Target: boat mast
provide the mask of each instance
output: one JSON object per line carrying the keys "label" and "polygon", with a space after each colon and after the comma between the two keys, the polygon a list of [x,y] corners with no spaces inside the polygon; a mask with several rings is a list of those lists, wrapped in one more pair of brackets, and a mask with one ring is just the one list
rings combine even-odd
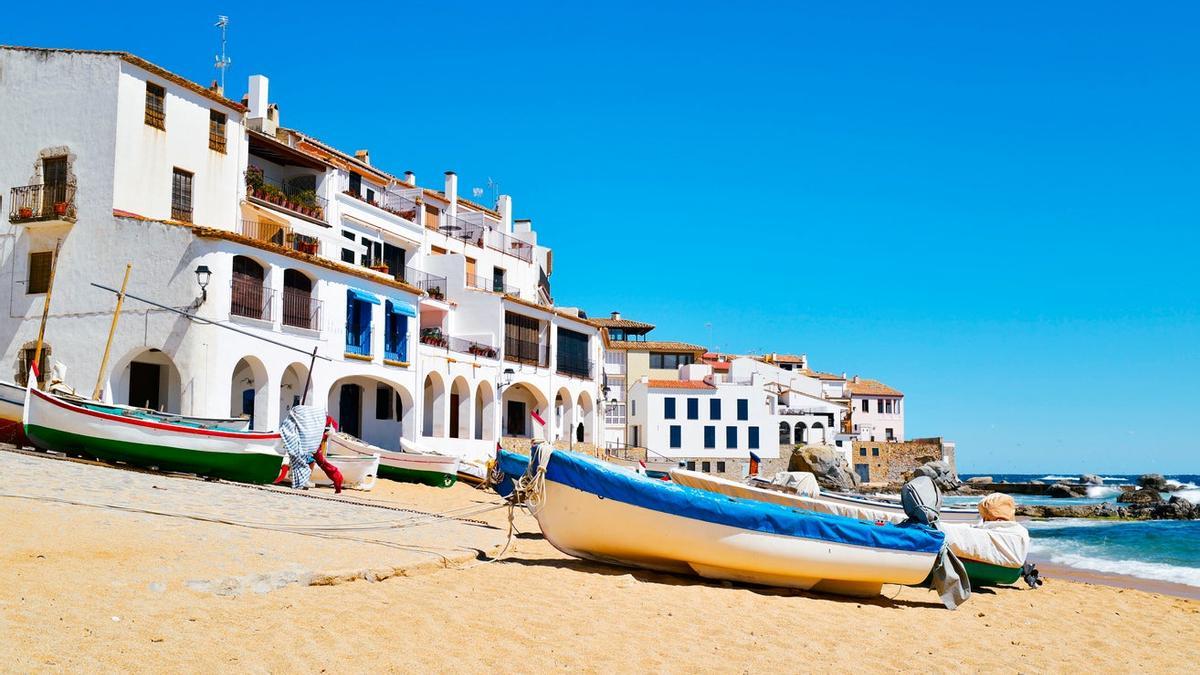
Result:
{"label": "boat mast", "polygon": [[127,285],[130,275],[132,264],[127,263],[123,281],[118,296],[108,336],[99,368],[95,388],[92,396],[92,400],[100,400],[102,384],[110,352],[111,345],[113,341],[126,291]]}

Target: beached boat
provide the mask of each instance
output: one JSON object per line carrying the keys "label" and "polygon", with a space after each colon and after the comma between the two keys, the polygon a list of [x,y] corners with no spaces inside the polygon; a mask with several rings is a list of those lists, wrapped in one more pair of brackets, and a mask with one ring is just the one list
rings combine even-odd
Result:
{"label": "beached boat", "polygon": [[51,392],[60,398],[95,411],[135,418],[162,422],[170,424],[181,424],[203,428],[243,431],[249,431],[250,420],[248,417],[226,418],[214,418],[193,416],[157,411],[147,408],[101,402],[58,392]]}
{"label": "beached boat", "polygon": [[24,388],[12,383],[0,381],[0,443],[9,443],[19,446],[24,445],[26,441],[23,431],[22,414],[24,403]]}
{"label": "beached boat", "polygon": [[[1021,578],[1029,547],[1029,534],[1021,524],[1008,521],[981,522],[978,511],[972,510],[975,522],[943,522],[942,526],[948,547],[964,564],[972,585],[989,585],[1014,582]],[[882,509],[875,506],[881,502],[825,499],[825,492],[814,497],[760,488],[702,473],[677,468],[670,471],[672,480],[681,485],[741,499],[755,500],[810,511],[876,522],[902,523],[908,519],[902,508],[898,514],[893,508]]]}
{"label": "beached boat", "polygon": [[[350,454],[340,455],[331,455],[327,453],[324,457],[342,473],[344,488],[368,491],[372,489],[376,482],[380,465],[380,458],[379,454],[371,455]],[[310,482],[319,486],[333,486],[333,481],[319,465],[313,465]],[[282,467],[277,483],[290,482],[288,476],[290,468],[286,461]]]}
{"label": "beached boat", "polygon": [[372,445],[346,433],[337,432],[329,435],[327,442],[327,452],[332,454],[349,455],[378,455],[380,461],[378,472],[379,477],[408,482],[416,482],[438,487],[450,487],[456,482],[460,463],[459,458],[431,452],[416,451],[411,444],[401,441],[402,450],[388,450]]}
{"label": "beached boat", "polygon": [[77,452],[105,460],[250,483],[271,483],[278,477],[283,459],[278,432],[255,432],[202,428],[193,425],[177,424],[101,412],[28,386],[24,399],[23,422],[25,434],[33,444],[44,449],[70,453]]}
{"label": "beached boat", "polygon": [[[802,491],[797,495],[820,501],[828,506],[823,512],[834,513],[859,517],[855,514],[871,511],[883,515],[878,518],[895,522],[902,522],[907,518],[902,505],[897,501],[870,498],[865,496],[831,492],[823,490]],[[941,511],[941,522],[975,523],[980,520],[978,512],[974,509],[958,507],[944,507]],[[772,492],[780,491],[779,487],[764,479],[753,476],[748,486]],[[705,477],[703,473],[689,472],[677,468],[670,472],[673,478],[677,473],[682,476],[688,474]],[[782,490],[781,494],[792,494],[794,490]]]}
{"label": "beached boat", "polygon": [[546,444],[534,450],[536,466],[525,497],[547,540],[562,552],[585,559],[670,572],[695,574],[707,578],[863,596],[879,594],[883,584],[919,584],[928,577],[944,544],[944,534],[926,526],[869,523],[833,515],[798,510],[771,503],[739,499],[653,479],[580,454],[552,450]]}

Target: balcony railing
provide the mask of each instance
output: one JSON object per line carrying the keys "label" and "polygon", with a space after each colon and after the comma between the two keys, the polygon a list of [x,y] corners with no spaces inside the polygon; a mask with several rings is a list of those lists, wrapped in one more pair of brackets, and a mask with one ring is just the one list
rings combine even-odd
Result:
{"label": "balcony railing", "polygon": [[526,262],[533,262],[533,245],[510,236],[497,230],[493,230],[487,233],[486,241],[487,247],[515,257]]}
{"label": "balcony railing", "polygon": [[372,352],[372,344],[374,327],[373,326],[365,331],[357,331],[348,326],[346,332],[346,340],[345,353],[360,356],[370,356]]}
{"label": "balcony railing", "polygon": [[321,221],[325,220],[327,201],[316,194],[314,189],[299,185],[296,179],[281,182],[264,176],[261,170],[256,167],[250,167],[246,172],[247,195],[261,202],[273,205],[296,214]]}
{"label": "balcony railing", "polygon": [[272,310],[274,292],[269,288],[264,286],[261,280],[239,278],[235,277],[231,282],[231,294],[230,315],[265,321],[272,321]]}
{"label": "balcony railing", "polygon": [[568,376],[586,379],[592,379],[593,362],[586,358],[582,358],[566,355],[560,351],[557,356],[556,363],[556,369],[557,373]]}
{"label": "balcony railing", "polygon": [[543,367],[547,367],[549,359],[549,345],[531,341],[511,336],[506,336],[504,360]]}
{"label": "balcony railing", "polygon": [[320,251],[319,238],[312,236],[299,234],[292,232],[289,247],[299,252],[311,255],[319,255]]}
{"label": "balcony railing", "polygon": [[10,222],[17,223],[43,221],[57,221],[76,222],[75,196],[76,186],[70,183],[62,184],[53,183],[48,185],[39,184],[12,188],[10,202]]}
{"label": "balcony railing", "polygon": [[396,275],[398,279],[417,287],[426,292],[433,298],[441,300],[445,299],[447,290],[445,277],[438,276],[410,267],[405,267],[401,275]]}
{"label": "balcony railing", "polygon": [[281,246],[285,245],[291,232],[290,227],[271,222],[248,219],[239,220],[238,234],[254,240],[275,244]]}
{"label": "balcony railing", "polygon": [[485,276],[468,274],[466,277],[466,284],[468,287],[501,293],[518,297],[520,297],[520,290],[516,287],[508,285],[494,278],[490,278]]}
{"label": "balcony railing", "polygon": [[282,297],[282,321],[284,325],[309,330],[319,330],[322,302],[312,297],[311,292],[290,288],[285,288]]}
{"label": "balcony railing", "polygon": [[387,189],[377,200],[376,206],[413,223],[417,223],[420,206],[416,201],[393,190]]}
{"label": "balcony railing", "polygon": [[463,338],[445,335],[439,327],[422,329],[419,338],[422,344],[440,348],[455,352],[493,359],[498,358],[500,352],[496,347],[483,343]]}

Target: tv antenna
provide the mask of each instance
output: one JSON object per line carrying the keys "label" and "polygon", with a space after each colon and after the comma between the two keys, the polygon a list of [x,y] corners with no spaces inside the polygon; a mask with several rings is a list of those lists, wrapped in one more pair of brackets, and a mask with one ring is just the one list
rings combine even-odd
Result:
{"label": "tv antenna", "polygon": [[226,34],[229,21],[228,16],[223,15],[219,15],[217,22],[213,25],[221,29],[221,54],[215,57],[215,62],[214,66],[218,71],[220,75],[220,87],[223,94],[225,87],[225,76],[227,68],[231,64],[231,60],[226,54]]}
{"label": "tv antenna", "polygon": [[472,193],[473,197],[477,200],[482,197],[484,193],[484,189],[477,187],[472,188]]}
{"label": "tv antenna", "polygon": [[499,194],[500,186],[499,182],[494,180],[490,176],[487,179],[487,185],[492,193],[493,203],[498,202],[498,198]]}

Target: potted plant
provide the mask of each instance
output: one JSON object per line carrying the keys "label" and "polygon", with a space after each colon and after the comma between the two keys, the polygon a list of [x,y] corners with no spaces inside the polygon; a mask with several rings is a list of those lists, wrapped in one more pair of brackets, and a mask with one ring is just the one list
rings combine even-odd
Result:
{"label": "potted plant", "polygon": [[54,211],[56,215],[61,217],[65,215],[67,210],[67,206],[66,202],[60,202],[54,202]]}
{"label": "potted plant", "polygon": [[444,293],[440,287],[432,287],[428,289],[428,294],[433,298],[440,300],[444,299]]}
{"label": "potted plant", "polygon": [[23,219],[27,219],[31,218],[33,213],[32,208],[28,207],[19,207],[18,212],[19,218]]}

